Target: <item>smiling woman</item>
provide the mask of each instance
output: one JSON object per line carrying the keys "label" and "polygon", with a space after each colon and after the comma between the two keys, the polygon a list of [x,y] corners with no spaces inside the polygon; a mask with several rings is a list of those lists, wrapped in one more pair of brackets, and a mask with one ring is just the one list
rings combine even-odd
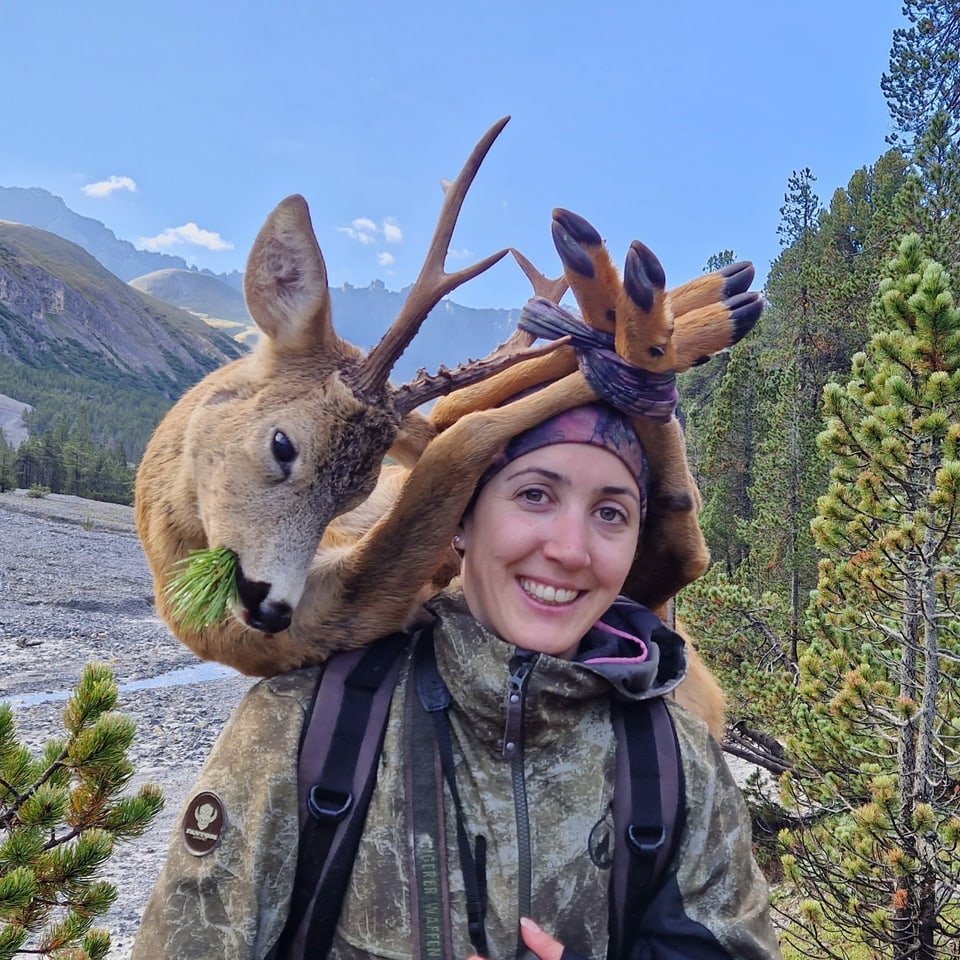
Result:
{"label": "smiling woman", "polygon": [[591,404],[563,413],[514,439],[491,469],[462,525],[457,544],[463,556],[461,581],[469,609],[481,624],[519,647],[569,659],[591,625],[602,617],[621,590],[635,557],[645,504],[642,448],[629,419],[603,404]]}
{"label": "smiling woman", "polygon": [[[181,834],[197,830],[196,812],[216,801],[221,829],[208,847],[174,840],[166,868],[148,906],[133,958],[282,960],[484,956],[574,960],[585,957],[777,958],[780,954],[769,918],[767,886],[752,857],[750,824],[739,792],[705,724],[671,699],[687,668],[684,642],[643,606],[619,595],[635,562],[646,506],[645,455],[631,418],[600,401],[562,413],[514,437],[484,473],[453,541],[463,558],[462,579],[425,605],[426,619],[407,636],[368,807],[343,821],[363,829],[351,860],[342,864],[343,848],[329,861],[344,872],[342,902],[318,894],[300,878],[318,849],[298,836],[312,836],[309,794],[298,783],[295,756],[316,689],[317,669],[301,670],[259,684],[246,697],[212,754],[186,805]],[[665,842],[656,881],[636,887],[615,878],[634,871],[619,812],[639,795],[667,796],[648,776],[638,788],[618,772],[627,761],[615,729],[629,716],[664,716],[665,738],[649,727],[630,728],[626,740],[631,769],[635,750],[674,754],[655,764],[681,808]],[[325,686],[314,710],[329,710]],[[336,654],[325,669],[337,675]],[[626,888],[638,902],[624,902]]]}

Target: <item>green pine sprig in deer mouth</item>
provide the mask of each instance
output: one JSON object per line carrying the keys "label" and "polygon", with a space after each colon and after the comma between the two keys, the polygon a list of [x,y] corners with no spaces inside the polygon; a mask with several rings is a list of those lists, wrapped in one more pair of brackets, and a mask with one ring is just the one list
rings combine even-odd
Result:
{"label": "green pine sprig in deer mouth", "polygon": [[230,609],[238,604],[239,600],[236,577],[239,562],[235,552],[226,548],[209,548],[190,551],[189,555],[178,562],[166,589],[166,595],[169,602],[173,619],[184,628],[199,631],[206,627],[218,624],[227,619]]}

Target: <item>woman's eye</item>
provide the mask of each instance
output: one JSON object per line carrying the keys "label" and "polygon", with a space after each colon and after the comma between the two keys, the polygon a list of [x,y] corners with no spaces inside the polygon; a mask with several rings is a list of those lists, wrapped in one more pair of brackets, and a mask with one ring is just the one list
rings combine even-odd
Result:
{"label": "woman's eye", "polygon": [[543,490],[535,488],[529,488],[521,491],[519,495],[521,499],[528,503],[537,504],[543,503],[545,499],[545,493]]}
{"label": "woman's eye", "polygon": [[599,517],[605,522],[620,522],[624,523],[628,520],[626,514],[622,509],[610,506],[604,506],[599,509]]}

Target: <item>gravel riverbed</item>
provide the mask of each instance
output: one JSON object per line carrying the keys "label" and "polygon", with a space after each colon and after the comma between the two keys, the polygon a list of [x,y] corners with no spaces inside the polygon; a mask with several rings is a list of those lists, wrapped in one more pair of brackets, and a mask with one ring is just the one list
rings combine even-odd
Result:
{"label": "gravel riverbed", "polygon": [[35,499],[20,491],[0,493],[0,700],[12,701],[20,734],[34,751],[59,730],[64,701],[89,661],[104,662],[111,667],[122,690],[118,709],[137,721],[137,734],[130,754],[137,771],[131,790],[148,781],[161,786],[167,806],[144,836],[119,846],[103,874],[120,889],[118,899],[98,924],[110,930],[113,941],[110,960],[126,960],[147,899],[165,855],[166,846],[195,775],[236,703],[255,681],[220,665],[204,663],[176,640],[154,612],[151,575],[135,532],[132,508],[59,495]]}

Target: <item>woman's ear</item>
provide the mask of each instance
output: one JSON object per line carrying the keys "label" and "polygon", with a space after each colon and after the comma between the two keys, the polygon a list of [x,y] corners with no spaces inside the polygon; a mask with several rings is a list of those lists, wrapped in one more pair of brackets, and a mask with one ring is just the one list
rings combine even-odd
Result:
{"label": "woman's ear", "polygon": [[452,541],[452,547],[461,557],[463,556],[466,542],[466,535],[464,529],[464,524],[461,522]]}

